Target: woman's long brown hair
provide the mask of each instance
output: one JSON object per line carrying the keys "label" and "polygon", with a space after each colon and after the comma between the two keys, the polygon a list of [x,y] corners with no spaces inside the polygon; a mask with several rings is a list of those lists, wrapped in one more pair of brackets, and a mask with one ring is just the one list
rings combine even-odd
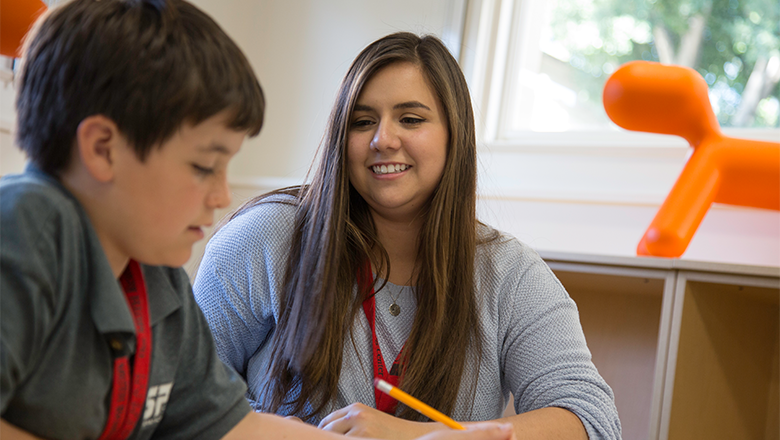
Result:
{"label": "woman's long brown hair", "polygon": [[[396,62],[411,62],[420,68],[444,108],[449,131],[449,144],[446,164],[441,180],[428,205],[419,238],[416,277],[417,311],[411,331],[402,353],[404,372],[399,385],[406,391],[447,414],[452,414],[469,355],[479,365],[482,345],[474,283],[474,264],[477,241],[476,198],[476,145],[473,112],[466,82],[456,61],[438,38],[397,32],[376,41],[363,50],[352,64],[341,85],[322,147],[320,163],[309,185],[281,191],[296,196],[298,207],[281,303],[281,315],[273,334],[271,362],[259,400],[266,411],[292,413],[306,420],[316,417],[336,395],[345,342],[352,339],[351,328],[369,291],[354,293],[357,269],[370,258],[378,275],[386,279],[390,269],[388,256],[378,239],[368,205],[349,183],[346,152],[347,136],[353,107],[365,83],[380,69]],[[401,404],[396,415],[411,420],[421,420],[422,416]],[[264,202],[262,196],[247,203],[245,207]],[[470,393],[477,383],[473,377]]]}

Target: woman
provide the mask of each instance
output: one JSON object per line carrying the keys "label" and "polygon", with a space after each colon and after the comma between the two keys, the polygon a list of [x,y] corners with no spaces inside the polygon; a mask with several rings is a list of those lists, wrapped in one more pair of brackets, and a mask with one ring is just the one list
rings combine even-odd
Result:
{"label": "woman", "polygon": [[371,43],[353,62],[343,82],[329,122],[320,164],[309,185],[278,191],[245,204],[210,241],[195,283],[195,294],[210,323],[222,358],[248,380],[250,401],[256,409],[297,416],[335,432],[384,438],[410,438],[442,427],[372,390],[374,376],[396,382],[407,392],[460,421],[499,419],[512,391],[518,415],[508,418],[519,433],[542,438],[565,435],[571,438],[620,438],[620,427],[611,390],[593,367],[573,302],[538,254],[513,238],[476,221],[476,149],[474,121],[467,85],[456,62],[439,39],[398,32]]}

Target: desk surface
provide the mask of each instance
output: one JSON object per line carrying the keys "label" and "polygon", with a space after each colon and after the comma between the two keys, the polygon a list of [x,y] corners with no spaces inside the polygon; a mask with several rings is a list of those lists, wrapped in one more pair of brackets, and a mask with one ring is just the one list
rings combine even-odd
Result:
{"label": "desk surface", "polygon": [[652,269],[697,271],[770,277],[780,277],[780,267],[770,266],[759,266],[700,261],[672,258],[638,256],[634,257],[556,252],[539,250],[539,253],[546,262],[575,263],[593,265],[630,267]]}

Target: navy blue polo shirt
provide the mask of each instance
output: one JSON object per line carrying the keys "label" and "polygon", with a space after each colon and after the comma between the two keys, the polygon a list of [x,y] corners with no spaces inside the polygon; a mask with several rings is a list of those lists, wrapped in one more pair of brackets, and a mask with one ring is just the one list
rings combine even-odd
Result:
{"label": "navy blue polo shirt", "polygon": [[[111,389],[113,358],[109,343],[132,354],[135,347],[135,331],[131,314],[118,281],[114,276],[87,214],[75,198],[57,180],[29,165],[24,174],[4,177],[0,182],[0,409],[3,419],[33,434],[47,438],[82,439],[99,437],[106,423]],[[150,322],[152,329],[152,359],[145,407],[131,439],[165,438],[176,439],[221,438],[251,410],[244,397],[246,389],[243,379],[218,359],[209,328],[193,297],[188,277],[182,269],[142,265],[149,300]]]}

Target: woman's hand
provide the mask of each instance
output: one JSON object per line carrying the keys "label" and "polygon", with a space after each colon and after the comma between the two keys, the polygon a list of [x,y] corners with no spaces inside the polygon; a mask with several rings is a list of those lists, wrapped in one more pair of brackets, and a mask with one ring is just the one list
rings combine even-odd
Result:
{"label": "woman's hand", "polygon": [[[324,430],[353,437],[367,437],[379,439],[414,439],[434,431],[447,430],[451,435],[453,431],[443,425],[436,423],[415,422],[398,418],[360,403],[355,403],[333,412],[327,416],[320,422],[319,427]],[[448,438],[450,437],[432,436],[430,440]],[[476,439],[492,439],[495,437],[472,437]],[[473,438],[471,437],[464,437],[464,440]],[[424,439],[429,440],[428,436]]]}
{"label": "woman's hand", "polygon": [[516,440],[512,424],[501,424],[490,422],[482,422],[467,425],[467,431],[447,430],[440,430],[420,438],[417,440]]}

